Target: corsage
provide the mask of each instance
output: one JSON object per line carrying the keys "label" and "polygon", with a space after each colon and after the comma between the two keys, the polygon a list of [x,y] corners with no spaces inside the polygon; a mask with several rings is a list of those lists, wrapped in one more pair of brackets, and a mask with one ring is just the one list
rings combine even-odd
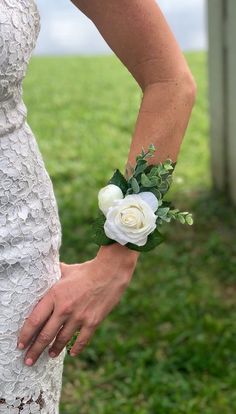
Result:
{"label": "corsage", "polygon": [[150,144],[146,153],[143,147],[140,155],[136,155],[136,165],[131,167],[131,175],[126,178],[117,168],[105,187],[101,188],[98,193],[98,200],[99,214],[92,224],[92,238],[95,243],[99,245],[106,245],[117,242],[128,247],[128,248],[142,252],[147,252],[159,245],[165,238],[159,231],[160,226],[165,222],[169,222],[173,219],[178,220],[181,224],[193,225],[193,218],[191,213],[187,212],[182,212],[172,206],[171,202],[162,200],[169,189],[172,182],[172,174],[176,164],[171,159],[167,159],[163,162],[155,164],[148,164],[146,159],[153,156],[155,149],[154,145]]}

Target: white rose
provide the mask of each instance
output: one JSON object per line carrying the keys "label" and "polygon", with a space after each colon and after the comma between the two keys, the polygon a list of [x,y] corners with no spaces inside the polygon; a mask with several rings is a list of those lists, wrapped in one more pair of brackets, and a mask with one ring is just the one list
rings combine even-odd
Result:
{"label": "white rose", "polygon": [[115,200],[109,209],[106,216],[106,220],[104,224],[104,231],[107,236],[112,239],[123,245],[129,242],[141,246],[145,245],[147,241],[147,237],[156,227],[156,223],[157,215],[154,214],[158,207],[158,200],[152,192],[142,192],[138,194],[131,194],[124,197],[123,199]]}
{"label": "white rose", "polygon": [[114,200],[121,199],[125,198],[124,197],[121,188],[113,184],[109,184],[104,187],[101,188],[98,193],[98,203],[100,210],[104,213],[105,217],[109,207],[113,205]]}

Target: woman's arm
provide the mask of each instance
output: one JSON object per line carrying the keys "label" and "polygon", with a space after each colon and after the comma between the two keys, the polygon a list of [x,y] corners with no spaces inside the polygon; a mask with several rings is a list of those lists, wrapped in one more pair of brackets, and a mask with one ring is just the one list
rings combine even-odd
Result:
{"label": "woman's arm", "polygon": [[[187,64],[155,0],[73,0],[74,4],[92,20],[106,41],[135,78],[143,93],[142,99],[126,165],[135,163],[136,154],[141,152],[142,147],[147,148],[151,142],[157,147],[156,157],[151,158],[152,163],[164,160],[169,157],[176,161],[179,150],[195,99],[196,86]],[[30,359],[33,365],[45,348],[55,339],[51,347],[55,357],[59,354],[78,328],[82,326],[80,333],[71,351],[76,355],[85,347],[99,324],[118,303],[132,276],[139,253],[117,243],[101,247],[95,258],[83,263],[70,264],[61,263],[62,278],[50,288],[46,295],[40,300],[25,322],[19,333],[18,342],[23,344],[23,350],[37,333],[36,338],[27,351],[25,360]]]}
{"label": "woman's arm", "polygon": [[193,105],[195,101],[196,85],[187,63],[157,3],[153,0],[71,0],[79,9],[92,20],[108,44],[137,81],[143,93],[142,100],[132,140],[127,162],[134,163],[136,154],[140,153],[143,145],[145,149],[151,141],[157,148],[156,155],[152,159],[152,163],[163,160],[169,157],[176,161],[180,147],[190,116]]}
{"label": "woman's arm", "polygon": [[[130,72],[139,85],[142,91],[142,99],[125,168],[125,176],[129,176],[129,164],[133,165],[137,154],[141,152],[142,146],[147,149],[150,143],[154,144],[157,150],[151,159],[151,163],[162,161],[168,158],[176,161],[195,100],[196,85],[186,61],[159,7],[154,0],[71,0],[87,17],[92,20],[107,43]],[[132,260],[136,260],[139,255],[138,251],[132,251],[125,247],[114,243],[113,245],[100,247],[98,253],[106,256],[112,252],[123,254]]]}

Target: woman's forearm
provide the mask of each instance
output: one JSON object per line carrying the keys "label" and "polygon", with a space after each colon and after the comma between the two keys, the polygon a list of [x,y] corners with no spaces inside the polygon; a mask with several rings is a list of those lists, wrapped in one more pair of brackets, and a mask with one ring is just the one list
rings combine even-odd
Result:
{"label": "woman's forearm", "polygon": [[146,148],[150,142],[155,144],[157,151],[152,159],[152,163],[169,157],[176,161],[195,99],[196,85],[186,60],[161,10],[155,0],[71,0],[77,7],[92,20],[108,44],[134,77],[143,92],[142,100],[128,156],[127,163],[135,164],[135,155],[140,152],[142,146]]}
{"label": "woman's forearm", "polygon": [[175,80],[152,83],[145,87],[131,143],[125,170],[126,176],[129,176],[130,172],[129,165],[134,165],[136,161],[136,155],[141,152],[142,146],[146,150],[151,143],[155,144],[156,150],[153,157],[147,160],[153,164],[164,161],[166,158],[170,158],[174,161],[177,161],[179,151],[190,117],[195,100],[196,88],[195,83],[190,73],[177,74]]}

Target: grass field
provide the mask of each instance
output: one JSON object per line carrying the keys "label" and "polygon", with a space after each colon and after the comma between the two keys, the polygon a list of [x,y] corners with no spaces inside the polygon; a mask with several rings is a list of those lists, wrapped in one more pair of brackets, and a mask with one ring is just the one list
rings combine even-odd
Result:
{"label": "grass field", "polygon": [[[161,229],[168,237],[168,242],[150,252],[140,256],[133,278],[120,303],[109,315],[96,331],[90,344],[76,359],[66,356],[60,414],[236,414],[236,242],[236,217],[235,210],[222,195],[211,191],[210,157],[208,147],[208,118],[206,57],[205,53],[192,53],[186,55],[198,85],[198,96],[176,166],[174,182],[169,194],[175,201],[176,207],[193,212],[195,220],[194,226],[184,226],[176,222]],[[87,234],[97,210],[97,192],[107,181],[116,167],[123,171],[141,98],[141,91],[129,73],[115,56],[83,57],[32,57],[24,85],[24,100],[28,108],[28,121],[37,138],[47,169],[52,179],[59,209],[63,232],[61,260],[70,263],[81,262],[93,257],[98,247],[91,243]]]}

